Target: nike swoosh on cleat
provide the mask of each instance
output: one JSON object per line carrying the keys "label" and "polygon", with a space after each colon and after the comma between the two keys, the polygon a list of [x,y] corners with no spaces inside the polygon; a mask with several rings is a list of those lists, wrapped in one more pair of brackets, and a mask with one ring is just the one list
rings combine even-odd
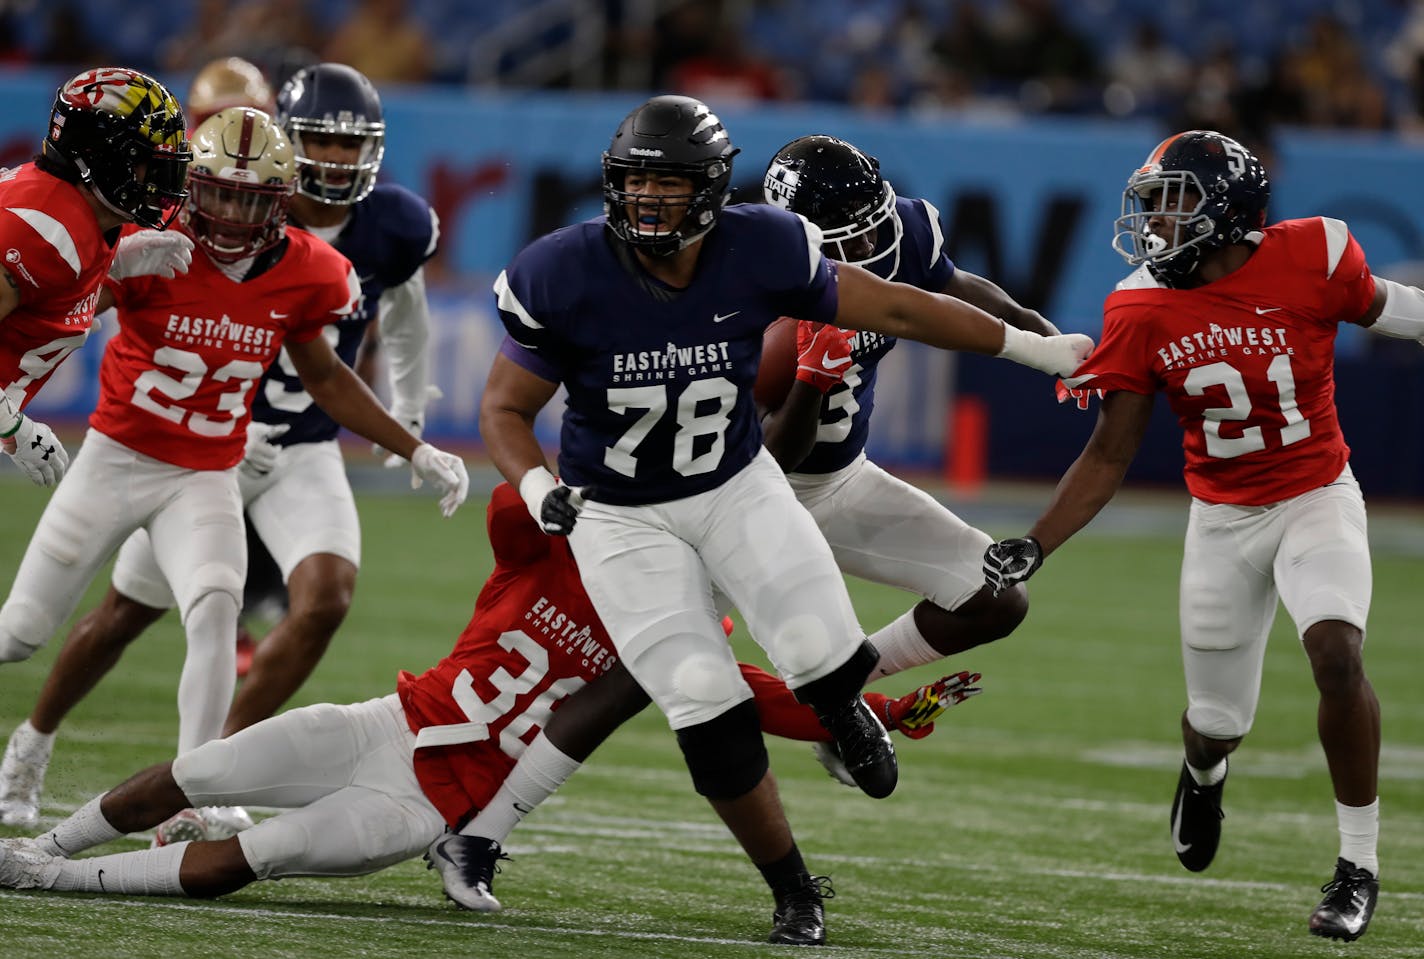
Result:
{"label": "nike swoosh on cleat", "polygon": [[828,352],[823,354],[823,358],[822,363],[824,367],[834,369],[845,365],[851,362],[850,357],[843,357],[839,359],[832,359]]}
{"label": "nike swoosh on cleat", "polygon": [[1179,839],[1183,807],[1186,803],[1180,803],[1178,807],[1171,829],[1174,848],[1177,853],[1180,854],[1187,852],[1192,848],[1192,844],[1183,844]]}

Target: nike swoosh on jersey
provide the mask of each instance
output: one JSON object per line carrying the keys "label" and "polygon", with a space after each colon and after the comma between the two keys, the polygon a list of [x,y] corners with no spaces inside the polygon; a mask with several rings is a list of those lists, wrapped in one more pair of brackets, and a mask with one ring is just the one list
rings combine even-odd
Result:
{"label": "nike swoosh on jersey", "polygon": [[715,323],[720,323],[737,315],[742,311],[738,310],[724,315],[720,314],[714,314],[713,321]]}
{"label": "nike swoosh on jersey", "polygon": [[270,310],[270,317],[273,319],[282,319],[286,318],[290,315],[286,313],[280,313],[274,310]]}
{"label": "nike swoosh on jersey", "polygon": [[848,356],[833,360],[828,352],[823,354],[823,358],[822,363],[824,367],[834,369],[849,364],[852,359]]}
{"label": "nike swoosh on jersey", "polygon": [[1255,311],[1257,315],[1264,315],[1268,313],[1277,311],[1283,308],[1278,307],[1266,308],[1256,307]]}

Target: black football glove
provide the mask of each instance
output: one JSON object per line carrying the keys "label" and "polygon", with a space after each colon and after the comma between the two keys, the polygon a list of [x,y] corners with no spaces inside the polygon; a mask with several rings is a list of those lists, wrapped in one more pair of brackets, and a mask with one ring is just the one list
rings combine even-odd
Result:
{"label": "black football glove", "polygon": [[1043,563],[1043,550],[1038,540],[1034,536],[999,541],[992,544],[987,548],[984,556],[983,569],[987,585],[991,588],[993,595],[997,596],[1005,590],[1030,578]]}
{"label": "black football glove", "polygon": [[544,496],[540,508],[540,522],[545,533],[553,535],[568,536],[571,532],[584,503],[584,497],[579,489],[560,484]]}

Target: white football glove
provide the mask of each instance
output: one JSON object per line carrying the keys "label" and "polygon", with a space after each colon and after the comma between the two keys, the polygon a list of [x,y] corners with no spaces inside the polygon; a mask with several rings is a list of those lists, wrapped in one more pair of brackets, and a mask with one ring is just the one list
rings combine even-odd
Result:
{"label": "white football glove", "polygon": [[139,276],[153,275],[167,279],[180,273],[187,274],[191,262],[194,243],[188,236],[177,230],[158,230],[146,229],[123,237],[119,242],[108,274],[113,280],[122,280]]}
{"label": "white football glove", "polygon": [[449,519],[465,500],[468,492],[469,480],[465,465],[459,457],[440,450],[428,443],[423,443],[416,448],[411,457],[412,475],[412,489],[418,489],[427,479],[444,494],[439,503],[442,515]]}
{"label": "white football glove", "polygon": [[289,430],[291,424],[269,424],[249,421],[246,432],[247,436],[244,457],[238,466],[242,471],[254,477],[266,476],[275,466],[281,450],[274,441]]}
{"label": "white football glove", "polygon": [[22,415],[14,433],[3,439],[3,448],[16,464],[36,485],[50,487],[55,485],[62,479],[69,462],[69,457],[61,442],[46,424],[37,422]]}

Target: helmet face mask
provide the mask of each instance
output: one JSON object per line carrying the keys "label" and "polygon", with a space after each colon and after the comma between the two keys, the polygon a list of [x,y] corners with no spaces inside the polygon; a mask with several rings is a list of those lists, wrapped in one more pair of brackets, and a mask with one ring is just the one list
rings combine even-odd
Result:
{"label": "helmet face mask", "polygon": [[186,198],[187,162],[191,158],[183,112],[176,99],[158,81],[142,73],[122,68],[97,68],[74,77],[58,90],[43,151],[45,157],[70,171],[78,181],[88,187],[101,204],[126,221],[163,230],[177,214]]}
{"label": "helmet face mask", "polygon": [[276,245],[285,235],[288,205],[295,188],[296,164],[290,143],[272,118],[256,109],[233,107],[215,113],[194,131],[194,156],[190,170],[191,193],[184,211],[184,224],[198,245],[217,263],[230,263],[252,257]]}
{"label": "helmet face mask", "polygon": [[[284,85],[277,98],[277,119],[291,141],[299,171],[297,191],[326,205],[351,205],[367,197],[374,188],[384,153],[384,120],[378,91],[364,75],[344,64],[322,63],[301,70]],[[350,163],[325,158],[333,148],[352,155]]]}
{"label": "helmet face mask", "polygon": [[878,161],[847,142],[824,134],[797,138],[780,149],[769,164],[762,184],[765,202],[798,213],[822,229],[824,254],[842,262],[871,269],[892,280],[898,271],[903,225],[896,208],[896,196],[891,184],[880,175]]}
{"label": "helmet face mask", "polygon": [[1130,178],[1123,195],[1121,215],[1116,219],[1113,247],[1133,267],[1145,263],[1157,279],[1169,286],[1183,285],[1198,270],[1204,253],[1244,241],[1249,234],[1264,227],[1270,190],[1269,181],[1261,162],[1238,142],[1213,131],[1188,131],[1163,140]]}
{"label": "helmet face mask", "polygon": [[[603,157],[604,206],[609,228],[620,240],[637,250],[653,257],[669,256],[699,240],[713,228],[729,198],[732,160],[736,153],[721,122],[704,103],[687,97],[664,96],[651,99],[628,115],[620,125]],[[690,182],[689,192],[669,192],[676,187],[671,177]]]}

